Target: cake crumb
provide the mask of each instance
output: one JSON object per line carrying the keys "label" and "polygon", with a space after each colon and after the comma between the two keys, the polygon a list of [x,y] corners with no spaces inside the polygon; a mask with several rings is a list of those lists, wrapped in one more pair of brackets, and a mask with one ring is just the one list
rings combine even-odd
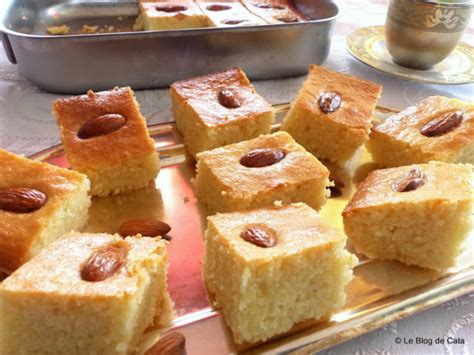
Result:
{"label": "cake crumb", "polygon": [[70,30],[70,27],[64,24],[63,25],[53,26],[48,26],[46,29],[49,34],[54,35],[65,35],[69,34]]}
{"label": "cake crumb", "polygon": [[93,26],[85,24],[82,28],[80,32],[83,33],[96,33],[99,27],[100,26],[94,25]]}
{"label": "cake crumb", "polygon": [[281,200],[278,200],[274,201],[274,205],[276,208],[280,208],[284,205],[283,204]]}

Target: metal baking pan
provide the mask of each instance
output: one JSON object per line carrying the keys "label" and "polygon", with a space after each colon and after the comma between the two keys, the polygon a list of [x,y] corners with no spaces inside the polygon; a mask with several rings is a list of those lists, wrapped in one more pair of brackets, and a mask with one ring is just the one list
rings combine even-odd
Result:
{"label": "metal baking pan", "polygon": [[[308,353],[325,349],[342,342],[356,337],[387,324],[467,293],[474,291],[474,258],[471,251],[463,255],[457,268],[442,273],[392,261],[369,260],[359,255],[359,263],[354,270],[354,277],[346,288],[346,304],[329,319],[315,324],[301,323],[287,333],[261,344],[238,346],[233,342],[232,337],[221,316],[210,306],[202,280],[201,263],[204,249],[203,238],[208,210],[196,199],[191,182],[195,174],[195,164],[186,158],[186,152],[180,138],[176,133],[174,123],[150,126],[149,131],[160,154],[161,170],[154,185],[134,192],[103,198],[93,198],[86,231],[115,233],[125,220],[135,217],[150,217],[165,221],[172,227],[170,234],[172,239],[168,246],[170,265],[168,273],[168,288],[175,305],[177,316],[172,327],[186,336],[187,355],[242,353]],[[329,199],[320,212],[322,218],[337,228],[343,228],[341,213],[353,193],[358,182],[362,181],[374,166],[367,151],[363,148],[344,169],[334,171],[345,183],[342,196]],[[65,167],[69,166],[61,144],[36,154],[30,158]],[[160,337],[160,330],[148,332],[142,347],[145,351]],[[375,112],[376,119],[383,119],[396,111],[389,108],[378,106]],[[276,105],[277,122],[288,112],[289,104]],[[280,128],[278,122],[273,129]]]}
{"label": "metal baking pan", "polygon": [[[136,89],[165,87],[175,81],[239,65],[251,79],[266,79],[286,77],[304,74],[311,63],[321,64],[328,56],[335,18],[340,14],[340,7],[331,0],[293,0],[297,9],[314,20],[298,23],[230,28],[214,28],[136,32],[130,30],[139,10],[135,1],[40,0],[1,0],[2,17],[1,26],[3,45],[11,63],[17,63],[21,74],[40,88],[57,93],[82,93],[89,89],[102,90],[118,85],[128,85]],[[111,33],[60,35],[51,36],[46,33],[46,27],[61,24],[69,25],[73,33],[83,26],[97,24],[111,26],[123,32]]]}

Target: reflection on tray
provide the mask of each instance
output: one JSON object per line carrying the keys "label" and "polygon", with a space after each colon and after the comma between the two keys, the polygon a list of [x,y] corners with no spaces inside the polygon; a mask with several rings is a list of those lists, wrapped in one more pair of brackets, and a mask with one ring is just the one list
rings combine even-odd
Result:
{"label": "reflection on tray", "polygon": [[95,233],[117,233],[120,225],[129,219],[137,217],[153,218],[160,219],[163,214],[163,205],[160,190],[155,187],[153,182],[153,186],[149,186],[145,188],[131,192],[107,197],[94,197],[89,212],[89,220],[85,231]]}

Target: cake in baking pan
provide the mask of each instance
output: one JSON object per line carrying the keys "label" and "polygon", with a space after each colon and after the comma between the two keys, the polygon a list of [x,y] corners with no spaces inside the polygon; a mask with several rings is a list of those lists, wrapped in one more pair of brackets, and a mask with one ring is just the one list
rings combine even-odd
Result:
{"label": "cake in baking pan", "polygon": [[140,4],[140,15],[136,25],[137,29],[150,30],[168,30],[194,28],[210,27],[210,24],[208,18],[194,2],[181,1],[173,2],[166,1],[164,2],[144,2]]}
{"label": "cake in baking pan", "polygon": [[251,12],[260,17],[269,24],[276,24],[295,23],[305,21],[309,19],[295,8],[294,4],[289,0],[241,0],[245,7]]}
{"label": "cake in baking pan", "polygon": [[239,1],[229,2],[231,1],[223,2],[202,1],[204,2],[197,2],[197,4],[203,13],[207,16],[210,26],[215,27],[224,27],[247,26],[264,25],[267,23],[261,18],[248,11]]}

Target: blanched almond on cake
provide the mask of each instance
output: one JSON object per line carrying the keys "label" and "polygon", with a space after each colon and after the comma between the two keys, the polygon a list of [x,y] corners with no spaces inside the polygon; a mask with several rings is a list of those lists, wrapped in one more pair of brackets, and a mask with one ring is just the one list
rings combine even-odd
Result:
{"label": "blanched almond on cake", "polygon": [[341,104],[341,98],[338,94],[331,92],[326,92],[328,93],[323,93],[320,97],[318,101],[321,110],[325,113],[329,113],[333,112],[339,108]]}
{"label": "blanched almond on cake", "polygon": [[154,8],[158,11],[169,13],[180,12],[188,10],[186,6],[178,5],[173,5],[169,4],[171,5],[165,5],[157,6]]}
{"label": "blanched almond on cake", "polygon": [[127,250],[125,246],[117,245],[108,245],[99,249],[93,253],[83,266],[81,272],[81,278],[85,281],[96,282],[105,280],[115,275],[123,266],[126,260]]}
{"label": "blanched almond on cake", "polygon": [[5,189],[0,191],[0,209],[8,212],[21,213],[30,213],[35,211],[39,209],[46,204],[47,200],[47,196],[43,192],[30,188],[16,187]]}
{"label": "blanched almond on cake", "polygon": [[118,130],[126,124],[126,119],[122,114],[111,113],[98,116],[90,119],[83,124],[79,130],[77,135],[81,139],[87,139],[95,137],[102,136],[106,135]]}
{"label": "blanched almond on cake", "polygon": [[275,246],[277,243],[276,235],[275,231],[264,225],[259,224],[257,225],[249,226],[247,229],[240,233],[240,237],[246,241],[260,247],[267,248]]}
{"label": "blanched almond on cake", "polygon": [[442,118],[431,120],[420,129],[420,133],[425,136],[430,137],[434,137],[438,136],[443,135],[451,131],[460,125],[463,119],[463,113],[460,111],[456,111],[454,112],[450,112],[440,117]]}
{"label": "blanched almond on cake", "polygon": [[240,160],[240,164],[244,166],[253,168],[256,167],[262,167],[269,166],[275,164],[280,161],[284,158],[286,154],[282,150],[278,149],[255,149],[242,156]]}
{"label": "blanched almond on cake", "polygon": [[223,11],[231,9],[231,6],[218,4],[214,4],[206,7],[207,10],[212,11]]}
{"label": "blanched almond on cake", "polygon": [[271,9],[284,10],[285,8],[284,6],[280,5],[273,4],[267,3],[264,3],[255,5],[257,7],[263,9]]}
{"label": "blanched almond on cake", "polygon": [[220,90],[218,94],[218,100],[221,105],[227,108],[237,108],[241,106],[240,102],[233,92],[229,90]]}
{"label": "blanched almond on cake", "polygon": [[171,227],[167,224],[158,220],[147,218],[134,218],[125,222],[120,226],[119,230],[119,234],[123,237],[139,235],[150,237],[154,237],[161,236],[165,239],[166,234],[170,232]]}
{"label": "blanched almond on cake", "polygon": [[424,185],[424,173],[418,168],[416,168],[411,170],[407,173],[403,175],[392,184],[392,190],[398,192],[406,192],[410,191],[415,190]]}

